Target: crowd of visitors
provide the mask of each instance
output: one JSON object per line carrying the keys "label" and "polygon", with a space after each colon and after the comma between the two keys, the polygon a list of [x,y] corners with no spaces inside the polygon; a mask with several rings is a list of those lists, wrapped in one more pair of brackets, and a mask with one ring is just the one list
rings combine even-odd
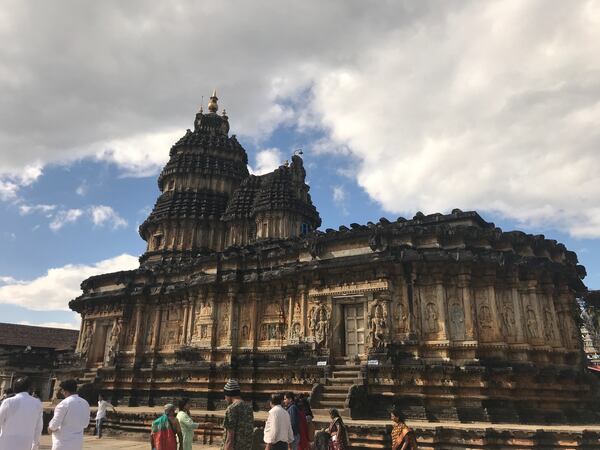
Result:
{"label": "crowd of visitors", "polygon": [[[263,438],[267,450],[310,450],[314,449],[315,427],[314,416],[307,396],[303,394],[297,396],[292,392],[271,394],[270,407],[264,429]],[[38,448],[43,425],[43,407],[38,397],[32,395],[32,386],[28,377],[17,379],[10,393],[5,393],[0,400],[0,450],[34,450]],[[52,450],[81,450],[83,446],[83,434],[90,421],[90,408],[88,402],[77,395],[77,383],[74,379],[61,382],[59,394],[63,399],[55,408],[47,430],[52,434]],[[189,398],[182,398],[176,407],[172,404],[165,405],[163,414],[152,423],[150,438],[151,450],[192,450],[194,430],[200,425],[191,419]],[[226,384],[223,391],[227,406],[223,423],[224,432],[222,450],[251,450],[253,445],[254,417],[252,405],[242,399],[238,380],[230,379]],[[401,409],[397,406],[390,411],[390,417],[393,423],[392,434],[392,450],[417,450],[416,435],[406,424]],[[338,410],[330,409],[330,424],[327,430],[329,438],[328,450],[350,450],[350,443],[346,426]],[[96,435],[101,439],[103,425],[109,408],[116,413],[115,407],[99,394],[96,418]]]}

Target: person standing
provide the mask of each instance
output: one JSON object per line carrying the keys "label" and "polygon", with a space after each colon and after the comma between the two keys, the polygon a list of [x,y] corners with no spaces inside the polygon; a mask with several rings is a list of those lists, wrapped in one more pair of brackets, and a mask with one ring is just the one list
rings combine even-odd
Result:
{"label": "person standing", "polygon": [[392,438],[392,450],[417,450],[417,446],[416,437],[413,430],[406,425],[404,415],[398,405],[395,405],[393,409],[390,412],[390,417],[393,422],[393,426],[391,434]]}
{"label": "person standing", "polygon": [[42,403],[37,399],[29,395],[29,391],[31,388],[31,380],[27,377],[16,379],[14,390],[17,394],[12,397],[5,399],[0,407],[0,450],[37,450],[42,430],[43,422],[42,416],[43,412]]}
{"label": "person standing", "polygon": [[182,450],[192,450],[193,437],[194,433],[194,429],[198,428],[199,424],[194,422],[190,416],[190,403],[188,398],[184,398],[179,401],[178,406],[179,411],[177,414],[176,418],[179,423],[181,429],[182,437]]}
{"label": "person standing", "polygon": [[177,450],[178,448],[177,442],[179,441],[179,450],[182,450],[183,439],[180,425],[175,416],[175,406],[172,404],[167,404],[164,408],[164,414],[155,420],[152,424],[150,439],[151,447],[152,450]]}
{"label": "person standing", "polygon": [[264,429],[264,441],[267,445],[265,450],[292,450],[292,445],[294,438],[289,413],[282,407],[283,397],[281,394],[272,394],[270,400],[271,408],[269,411],[267,420]]}
{"label": "person standing", "polygon": [[254,424],[254,417],[251,405],[242,400],[239,384],[236,380],[230,379],[226,384],[224,388],[224,395],[228,406],[225,413],[225,417],[223,425],[225,433],[222,448],[224,450],[251,450]]}
{"label": "person standing", "polygon": [[104,399],[102,394],[98,394],[98,407],[95,419],[96,427],[96,434],[99,439],[102,438],[102,431],[103,423],[106,419],[108,407],[112,409],[112,411],[116,413],[116,408],[110,403]]}
{"label": "person standing", "polygon": [[90,418],[90,408],[88,402],[77,395],[77,381],[70,379],[62,382],[59,386],[64,399],[55,408],[53,417],[49,423],[48,430],[52,435],[52,450],[82,450],[83,446],[83,430],[89,426]]}
{"label": "person standing", "polygon": [[292,445],[292,450],[298,450],[299,440],[300,442],[300,413],[298,408],[295,402],[295,396],[293,392],[286,392],[284,395],[284,405],[289,415],[291,423],[294,439]]}
{"label": "person standing", "polygon": [[329,447],[330,450],[347,450],[350,446],[346,427],[337,409],[333,408],[329,410],[330,414],[330,417],[332,420],[329,427],[329,432],[330,436]]}

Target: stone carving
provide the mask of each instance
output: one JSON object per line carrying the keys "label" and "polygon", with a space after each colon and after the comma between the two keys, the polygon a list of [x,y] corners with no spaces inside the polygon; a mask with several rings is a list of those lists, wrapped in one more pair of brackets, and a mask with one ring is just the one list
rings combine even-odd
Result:
{"label": "stone carving", "polygon": [[547,305],[544,309],[544,315],[545,323],[544,332],[546,340],[551,342],[555,340],[553,313]]}
{"label": "stone carving", "polygon": [[503,306],[501,316],[502,320],[502,324],[505,336],[513,336],[515,332],[515,326],[516,324],[514,310],[511,303],[504,303]]}
{"label": "stone carving", "polygon": [[121,318],[114,321],[110,336],[109,343],[108,357],[109,361],[114,362],[119,350],[119,345],[121,330],[122,329]]}
{"label": "stone carving", "polygon": [[320,305],[316,307],[311,315],[310,322],[310,328],[312,332],[315,339],[315,343],[320,347],[326,347],[328,343],[329,330],[330,326],[330,319],[328,309],[325,305]]}
{"label": "stone carving", "polygon": [[301,336],[301,327],[300,323],[296,322],[292,325],[291,338],[294,339],[299,339]]}
{"label": "stone carving", "polygon": [[225,303],[224,306],[224,310],[222,315],[219,321],[219,330],[218,334],[220,339],[226,339],[229,334],[229,303]]}
{"label": "stone carving", "polygon": [[388,339],[389,331],[388,333],[387,318],[387,311],[384,310],[384,306],[380,303],[375,303],[369,316],[370,334],[371,345],[373,350],[383,350]]}
{"label": "stone carving", "polygon": [[426,306],[426,329],[427,333],[431,333],[431,334],[439,332],[438,315],[438,309],[436,303],[429,302]]}
{"label": "stone carving", "polygon": [[527,330],[529,337],[534,338],[538,338],[538,325],[536,315],[531,305],[527,305],[526,318]]}
{"label": "stone carving", "polygon": [[462,305],[457,302],[453,302],[450,307],[450,328],[451,334],[453,338],[459,340],[464,339],[465,333],[465,328],[464,324],[465,320],[464,313]]}
{"label": "stone carving", "polygon": [[481,327],[487,329],[491,329],[492,325],[492,316],[490,306],[485,303],[480,306],[479,313],[479,321],[481,325]]}
{"label": "stone carving", "polygon": [[405,333],[408,331],[407,322],[408,316],[405,305],[401,302],[399,302],[396,307],[395,323],[397,324],[399,333]]}
{"label": "stone carving", "polygon": [[91,321],[87,321],[85,327],[85,333],[82,339],[81,350],[81,356],[85,358],[88,354],[90,349],[93,335],[93,325]]}

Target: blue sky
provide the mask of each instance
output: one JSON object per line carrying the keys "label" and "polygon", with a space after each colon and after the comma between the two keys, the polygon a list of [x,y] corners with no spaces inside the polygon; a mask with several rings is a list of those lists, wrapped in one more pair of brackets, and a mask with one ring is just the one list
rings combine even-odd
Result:
{"label": "blue sky", "polygon": [[[134,267],[145,246],[136,230],[151,209],[158,194],[156,177],[167,159],[169,148],[192,124],[195,113],[216,87],[230,118],[231,130],[247,150],[252,171],[270,171],[302,147],[311,194],[323,220],[322,229],[388,218],[461,209],[476,211],[505,230],[519,229],[558,240],[577,253],[589,273],[585,281],[589,288],[600,288],[600,80],[600,62],[596,42],[600,41],[600,7],[596,4],[537,1],[437,3],[293,2],[274,8],[266,2],[209,5],[183,1],[151,6],[138,1],[88,4],[59,0],[51,5],[12,1],[0,18],[0,84],[0,321],[77,327],[78,319],[65,307],[83,279],[93,274]],[[25,27],[34,33],[19,33]]]}

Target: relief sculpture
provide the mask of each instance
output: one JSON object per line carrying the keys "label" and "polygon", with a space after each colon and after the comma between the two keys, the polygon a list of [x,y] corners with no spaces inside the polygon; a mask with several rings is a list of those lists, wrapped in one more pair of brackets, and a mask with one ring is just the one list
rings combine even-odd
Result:
{"label": "relief sculpture", "polygon": [[438,315],[438,311],[436,303],[429,302],[426,306],[426,320],[427,332],[432,334],[439,332]]}
{"label": "relief sculpture", "polygon": [[450,322],[451,334],[454,339],[459,340],[464,339],[465,333],[465,329],[464,324],[465,320],[464,313],[462,305],[457,302],[453,302],[450,308]]}
{"label": "relief sculpture", "polygon": [[530,338],[538,338],[538,325],[536,316],[534,311],[530,304],[529,306],[528,304],[526,312],[526,317],[527,331]]}
{"label": "relief sculpture", "polygon": [[326,347],[328,342],[329,330],[330,327],[329,322],[330,318],[329,316],[327,307],[324,305],[320,305],[314,310],[312,315],[310,319],[310,328],[312,332],[315,339],[315,342],[318,347]]}
{"label": "relief sculpture", "polygon": [[374,350],[381,350],[385,347],[388,337],[387,315],[383,305],[377,302],[374,306],[370,315],[370,329],[371,345]]}

